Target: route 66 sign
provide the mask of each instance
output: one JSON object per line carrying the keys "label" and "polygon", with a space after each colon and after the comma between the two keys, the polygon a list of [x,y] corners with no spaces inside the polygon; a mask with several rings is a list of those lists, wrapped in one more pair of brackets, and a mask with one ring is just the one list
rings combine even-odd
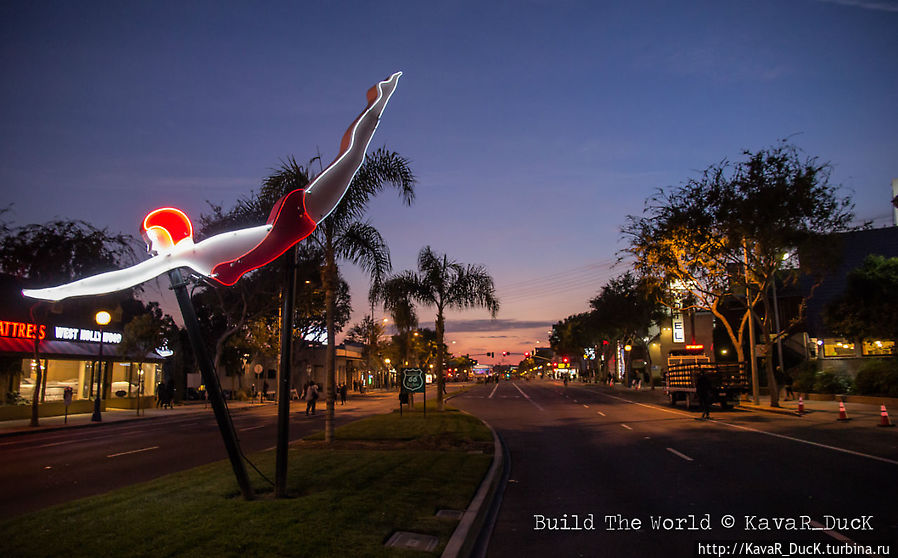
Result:
{"label": "route 66 sign", "polygon": [[425,392],[425,378],[422,370],[418,368],[407,368],[402,370],[402,378],[401,382],[403,390],[409,392]]}

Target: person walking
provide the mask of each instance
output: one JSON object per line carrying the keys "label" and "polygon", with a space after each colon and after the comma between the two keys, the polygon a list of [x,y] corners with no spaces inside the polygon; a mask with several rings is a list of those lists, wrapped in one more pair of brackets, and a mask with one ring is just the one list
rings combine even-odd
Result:
{"label": "person walking", "polygon": [[339,390],[340,393],[341,405],[345,405],[347,397],[347,387],[346,383],[342,383]]}
{"label": "person walking", "polygon": [[696,382],[696,389],[702,410],[702,419],[710,419],[710,410],[712,394],[712,387],[710,379],[705,371],[701,370],[698,375]]}
{"label": "person walking", "polygon": [[318,391],[317,385],[313,382],[309,382],[309,383],[305,390],[304,399],[307,405],[306,410],[306,415],[310,414],[314,415],[316,411],[316,402],[319,396]]}

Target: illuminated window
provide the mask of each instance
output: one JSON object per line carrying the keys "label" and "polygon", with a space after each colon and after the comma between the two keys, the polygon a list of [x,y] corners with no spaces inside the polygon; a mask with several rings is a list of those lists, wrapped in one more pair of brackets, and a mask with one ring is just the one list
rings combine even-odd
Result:
{"label": "illuminated window", "polygon": [[825,338],[823,348],[825,357],[851,357],[856,356],[855,349],[855,344],[844,339],[838,338]]}
{"label": "illuminated window", "polygon": [[888,340],[864,340],[862,349],[863,351],[863,355],[892,355],[896,354],[895,349],[895,342]]}

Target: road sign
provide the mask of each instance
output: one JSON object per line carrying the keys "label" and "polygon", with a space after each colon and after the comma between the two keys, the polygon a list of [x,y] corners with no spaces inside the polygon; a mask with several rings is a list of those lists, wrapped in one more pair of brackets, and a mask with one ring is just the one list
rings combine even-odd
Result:
{"label": "road sign", "polygon": [[416,392],[424,392],[426,387],[424,372],[419,368],[406,368],[401,370],[402,374],[401,384],[403,391],[415,393]]}

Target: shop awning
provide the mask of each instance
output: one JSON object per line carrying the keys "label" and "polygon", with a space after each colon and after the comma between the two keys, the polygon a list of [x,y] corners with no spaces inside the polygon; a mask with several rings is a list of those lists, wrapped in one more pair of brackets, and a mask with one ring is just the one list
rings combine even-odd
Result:
{"label": "shop awning", "polygon": [[[41,358],[63,357],[88,359],[99,357],[99,343],[76,342],[55,340],[44,340],[39,343],[38,351]],[[0,337],[0,353],[14,356],[33,357],[34,352],[34,340],[16,338]],[[137,360],[132,357],[123,357],[119,355],[118,346],[111,344],[103,344],[103,357],[118,360]],[[142,362],[160,362],[165,359],[153,352],[146,355]]]}

